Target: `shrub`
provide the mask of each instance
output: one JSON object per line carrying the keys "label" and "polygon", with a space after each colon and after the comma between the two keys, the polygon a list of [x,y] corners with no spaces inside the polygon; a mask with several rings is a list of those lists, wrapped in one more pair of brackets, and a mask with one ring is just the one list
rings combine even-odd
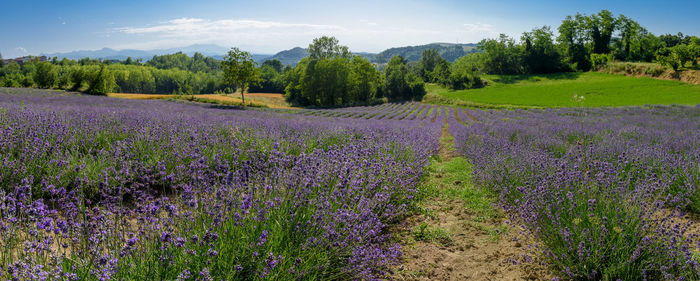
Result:
{"label": "shrub", "polygon": [[603,66],[607,65],[609,63],[614,61],[613,56],[611,53],[605,54],[600,54],[592,53],[590,57],[591,62],[592,66],[594,69],[598,69]]}
{"label": "shrub", "polygon": [[670,48],[663,48],[657,52],[657,57],[656,55],[657,62],[674,70],[676,72],[681,65],[680,60],[677,55],[675,51],[674,53]]}

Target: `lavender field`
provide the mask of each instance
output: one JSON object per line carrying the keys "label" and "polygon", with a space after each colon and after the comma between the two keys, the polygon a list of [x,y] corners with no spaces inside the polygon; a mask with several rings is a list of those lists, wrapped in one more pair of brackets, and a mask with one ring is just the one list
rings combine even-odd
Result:
{"label": "lavender field", "polygon": [[700,209],[700,107],[659,106],[647,107],[495,111],[467,110],[458,113],[471,116],[475,119],[464,126],[453,121],[450,125],[457,149],[474,163],[474,183],[498,193],[501,207],[540,242],[540,251],[548,261],[550,268],[565,280],[698,280],[699,276],[697,228],[693,228],[693,216],[685,216],[686,212],[697,213]]}
{"label": "lavender field", "polygon": [[[248,111],[215,109],[158,101],[146,102],[67,94],[23,92],[18,94],[0,94],[0,162],[0,215],[2,278],[18,280],[220,280],[371,279],[381,275],[401,254],[399,246],[389,243],[385,226],[403,217],[417,190],[423,168],[437,149],[440,125],[427,119],[406,120],[354,120]],[[382,114],[396,112],[390,106],[375,109]]]}
{"label": "lavender field", "polygon": [[426,169],[436,154],[444,125],[454,138],[455,150],[473,165],[473,181],[476,187],[490,191],[513,225],[522,227],[534,243],[533,253],[543,257],[556,280],[697,280],[700,276],[694,219],[700,208],[700,107],[680,106],[489,111],[415,103],[402,103],[328,110],[239,110],[163,101],[124,100],[59,92],[0,89],[0,278],[10,280],[363,280],[387,279],[404,258],[402,245],[392,238],[391,226],[401,223],[424,197]]}

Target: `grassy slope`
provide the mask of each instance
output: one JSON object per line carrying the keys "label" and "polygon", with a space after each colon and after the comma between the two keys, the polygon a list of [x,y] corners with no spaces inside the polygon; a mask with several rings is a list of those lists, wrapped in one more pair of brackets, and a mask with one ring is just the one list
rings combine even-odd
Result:
{"label": "grassy slope", "polygon": [[[544,75],[485,76],[490,81],[490,85],[481,89],[454,91],[449,90],[436,85],[427,85],[428,93],[439,96],[439,100],[451,99],[463,103],[479,105],[506,105],[556,107],[585,106],[615,106],[657,104],[700,104],[700,85],[693,85],[676,81],[668,81],[642,77],[631,77],[593,72],[584,73],[564,73]],[[574,95],[584,96],[583,100],[579,102],[575,101]]]}

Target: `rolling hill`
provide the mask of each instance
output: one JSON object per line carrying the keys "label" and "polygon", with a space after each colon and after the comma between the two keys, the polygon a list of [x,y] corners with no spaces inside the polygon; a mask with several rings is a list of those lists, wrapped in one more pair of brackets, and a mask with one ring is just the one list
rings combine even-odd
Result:
{"label": "rolling hill", "polygon": [[[476,51],[476,44],[433,43],[424,45],[400,47],[388,49],[377,54],[376,53],[358,52],[354,54],[360,55],[366,58],[371,62],[381,64],[386,63],[392,56],[400,55],[409,61],[418,61],[423,51],[430,49],[436,49],[443,58],[451,62],[455,61],[458,58]],[[289,50],[282,51],[272,56],[263,59],[259,62],[272,59],[278,59],[284,64],[296,65],[300,60],[309,55],[305,48],[297,47]]]}
{"label": "rolling hill", "polygon": [[[134,59],[141,59],[145,61],[149,60],[155,55],[174,54],[172,53],[182,52],[190,56],[197,52],[201,53],[205,56],[210,56],[216,59],[221,60],[224,54],[229,50],[228,48],[216,45],[202,44],[196,44],[190,46],[166,49],[144,50],[125,49],[121,50],[117,50],[109,48],[105,48],[98,50],[82,50],[63,53],[40,54],[49,57],[58,57],[58,59],[66,58],[77,60],[83,58],[94,58],[110,60],[124,60],[131,56]],[[253,54],[253,58],[256,60],[263,60],[271,55],[265,54]]]}
{"label": "rolling hill", "polygon": [[[68,58],[68,59],[95,58],[110,60],[124,60],[129,57],[146,61],[150,60],[155,55],[162,55],[182,52],[190,56],[197,52],[201,53],[206,56],[210,56],[218,60],[223,59],[224,54],[230,49],[216,45],[198,44],[184,47],[164,49],[148,50],[137,50],[131,49],[117,50],[109,48],[105,48],[98,50],[82,50],[63,53],[41,54],[49,57]],[[433,43],[424,45],[399,47],[385,50],[379,53],[357,52],[355,54],[365,57],[371,62],[381,64],[386,63],[393,56],[400,55],[409,61],[418,61],[423,51],[429,49],[436,49],[443,58],[451,62],[460,57],[476,51],[476,44]],[[266,60],[274,59],[278,59],[285,65],[295,65],[303,58],[308,56],[307,49],[300,47],[296,47],[291,49],[282,51],[274,55],[262,54],[252,54],[253,58],[256,62],[261,63]]]}

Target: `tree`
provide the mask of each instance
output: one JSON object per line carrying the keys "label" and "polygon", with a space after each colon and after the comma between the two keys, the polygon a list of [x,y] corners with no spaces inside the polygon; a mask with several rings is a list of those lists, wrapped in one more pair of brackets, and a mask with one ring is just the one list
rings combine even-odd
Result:
{"label": "tree", "polygon": [[416,75],[409,71],[406,60],[399,55],[392,57],[384,70],[385,79],[384,92],[385,96],[391,100],[420,100],[425,94],[424,82]]}
{"label": "tree", "polygon": [[314,39],[312,43],[310,44],[308,49],[309,57],[313,59],[327,59],[337,57],[341,57],[349,59],[353,56],[352,55],[347,46],[343,46],[339,45],[339,41],[334,37],[323,36],[319,38]]}
{"label": "tree", "polygon": [[421,76],[425,81],[438,82],[434,78],[432,73],[437,65],[444,61],[446,62],[439,54],[436,49],[427,49],[422,52],[421,58],[419,62],[421,66]]}
{"label": "tree", "polygon": [[521,53],[514,40],[504,34],[501,34],[498,39],[485,39],[478,43],[477,48],[483,51],[482,61],[483,65],[483,69],[486,73],[497,74],[519,74],[523,72],[521,60]]}
{"label": "tree", "polygon": [[136,64],[132,58],[132,57],[129,56],[125,61],[124,63],[125,65],[129,65]]}
{"label": "tree", "polygon": [[40,62],[36,64],[35,72],[33,76],[35,82],[39,88],[43,88],[47,89],[52,88],[55,84],[58,77],[53,64],[48,62]]}
{"label": "tree", "polygon": [[378,92],[381,86],[381,74],[368,60],[360,56],[354,56],[352,62],[352,91],[351,95],[355,104],[369,103],[377,98]]}
{"label": "tree", "polygon": [[618,19],[620,32],[621,41],[623,46],[624,60],[632,60],[632,46],[638,42],[642,37],[642,36],[646,34],[646,30],[640,24],[633,20],[621,14]]}
{"label": "tree", "polygon": [[561,63],[561,56],[554,43],[553,39],[553,33],[548,25],[541,28],[534,29],[530,32],[525,32],[521,38],[524,45],[523,62],[526,73],[553,73],[561,70],[560,61]]}
{"label": "tree", "polygon": [[84,82],[89,80],[82,66],[76,66],[71,69],[69,74],[71,82],[73,83],[72,90],[76,91],[83,87]]}
{"label": "tree", "polygon": [[559,33],[557,40],[563,50],[565,57],[565,62],[571,65],[572,68],[585,71],[591,68],[590,67],[589,52],[585,45],[587,40],[586,27],[586,17],[578,13],[574,16],[567,16],[558,29]]}
{"label": "tree", "polygon": [[658,51],[656,58],[657,58],[657,62],[661,64],[671,68],[675,71],[677,71],[680,65],[680,61],[676,53],[671,50],[673,49],[666,47],[664,47]]}
{"label": "tree", "polygon": [[684,36],[680,31],[677,35],[667,34],[659,36],[660,39],[665,43],[666,47],[673,47],[679,44],[689,44],[692,38],[688,36]]}
{"label": "tree", "polygon": [[610,52],[609,47],[613,32],[615,31],[617,20],[613,16],[612,12],[605,10],[601,10],[598,14],[594,14],[586,18],[586,25],[593,44],[593,53],[601,54]]}
{"label": "tree", "polygon": [[98,72],[94,73],[89,81],[88,93],[98,95],[105,95],[113,91],[115,84],[115,80],[113,74],[109,70],[106,65],[101,64]]}
{"label": "tree", "polygon": [[259,69],[261,74],[259,83],[257,84],[251,85],[250,91],[270,93],[279,93],[284,91],[284,85],[282,80],[282,76],[279,71],[275,69],[273,65],[263,63]]}
{"label": "tree", "polygon": [[57,87],[61,89],[67,89],[69,84],[70,84],[70,70],[69,66],[61,66],[63,65],[56,67],[57,69],[57,73],[58,77],[56,83]]}
{"label": "tree", "polygon": [[251,54],[234,47],[225,55],[223,60],[221,63],[221,67],[224,71],[223,80],[225,84],[233,85],[240,89],[244,107],[245,105],[245,92],[251,84],[259,82],[260,73],[256,66]]}
{"label": "tree", "polygon": [[684,67],[687,62],[697,61],[696,60],[696,56],[692,47],[688,45],[684,44],[680,44],[671,48],[671,50],[675,55],[679,61],[680,67]]}
{"label": "tree", "polygon": [[698,60],[700,60],[700,38],[694,37],[699,40],[697,40],[693,41],[689,47],[691,54],[692,62],[693,66],[697,66],[698,64]]}
{"label": "tree", "polygon": [[451,75],[450,64],[450,63],[445,60],[442,60],[436,65],[434,69],[431,73],[431,80],[436,83],[445,84],[445,83],[450,76]]}
{"label": "tree", "polygon": [[0,67],[3,67],[4,65],[4,60],[1,53],[0,54]]}
{"label": "tree", "polygon": [[282,73],[284,67],[282,63],[279,59],[273,59],[269,60],[265,60],[262,64],[262,66],[269,66],[273,68],[276,72],[281,73]]}

